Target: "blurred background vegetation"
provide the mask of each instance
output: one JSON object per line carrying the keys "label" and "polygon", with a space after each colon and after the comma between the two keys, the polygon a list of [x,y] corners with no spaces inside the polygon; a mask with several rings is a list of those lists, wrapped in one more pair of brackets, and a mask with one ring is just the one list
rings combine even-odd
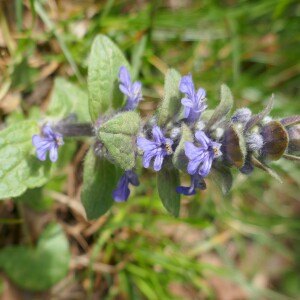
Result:
{"label": "blurred background vegetation", "polygon": [[[108,214],[96,221],[90,222],[85,220],[80,200],[80,187],[82,180],[82,163],[90,141],[73,141],[53,178],[44,188],[26,192],[21,203],[8,199],[0,203],[0,247],[28,244],[28,239],[35,243],[46,223],[55,222],[61,225],[68,239],[71,253],[71,263],[67,276],[50,290],[38,293],[21,289],[17,284],[10,282],[3,271],[0,283],[1,299],[251,299],[300,299],[300,196],[300,168],[296,163],[280,160],[272,165],[281,176],[284,184],[280,184],[257,169],[249,178],[236,172],[233,191],[224,199],[212,180],[208,180],[208,189],[192,197],[183,197],[180,218],[176,219],[166,213],[157,195],[155,177],[151,170],[142,170],[140,187],[134,189],[128,203],[116,204]],[[146,117],[155,110],[163,94],[164,75],[168,67],[176,68],[183,74],[192,73],[197,88],[202,85],[207,91],[209,108],[217,105],[219,85],[224,82],[232,88],[236,108],[246,106],[258,113],[271,95],[275,94],[275,106],[271,116],[276,118],[300,113],[300,1],[284,0],[241,1],[237,0],[216,1],[166,0],[162,1],[84,0],[0,0],[0,123],[1,129],[21,119],[40,119],[47,108],[55,79],[60,76],[86,91],[87,60],[93,38],[100,33],[107,35],[122,49],[133,66],[134,74],[144,85],[145,101],[140,103],[141,114]]]}

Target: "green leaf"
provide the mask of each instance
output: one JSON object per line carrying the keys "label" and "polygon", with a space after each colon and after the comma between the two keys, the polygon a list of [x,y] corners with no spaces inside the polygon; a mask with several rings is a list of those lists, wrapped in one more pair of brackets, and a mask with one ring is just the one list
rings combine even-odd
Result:
{"label": "green leaf", "polygon": [[176,189],[180,184],[180,180],[179,171],[175,169],[172,169],[162,168],[162,170],[158,172],[157,177],[157,182],[158,192],[161,200],[164,206],[173,216],[177,217],[179,216],[180,206],[180,194],[176,193]]}
{"label": "green leaf", "polygon": [[94,219],[98,218],[105,213],[110,209],[114,201],[112,195],[112,191],[116,188],[118,180],[121,176],[120,168],[119,169],[108,161],[104,159],[100,159],[95,156],[92,147],[87,154],[85,159],[84,168],[83,183],[83,187],[81,195],[81,200],[85,209],[86,213],[88,219]]}
{"label": "green leaf", "polygon": [[22,288],[35,291],[42,291],[50,288],[65,277],[69,269],[70,255],[68,241],[63,232],[62,228],[57,224],[50,224],[42,234],[36,247],[16,246],[7,247],[0,251],[0,267],[15,284]]}
{"label": "green leaf", "polygon": [[136,136],[139,129],[140,123],[140,117],[136,112],[130,111],[129,112],[125,112],[115,116],[111,119],[102,125],[99,130],[99,136],[101,140],[104,144],[108,150],[110,154],[115,161],[122,169],[127,170],[132,169],[135,165],[135,160]]}
{"label": "green leaf", "polygon": [[93,42],[89,59],[88,70],[88,80],[89,102],[89,110],[92,121],[95,121],[98,117],[109,109],[120,107],[123,101],[124,96],[119,89],[118,75],[120,66],[126,66],[129,70],[129,64],[121,51],[109,38],[103,35],[98,35]]}
{"label": "green leaf", "polygon": [[260,161],[252,155],[251,157],[251,161],[252,163],[255,167],[259,168],[264,171],[277,180],[278,180],[278,182],[282,183],[282,181],[280,177],[277,173],[262,162]]}
{"label": "green leaf", "polygon": [[158,112],[158,126],[164,126],[177,114],[181,107],[181,94],[179,90],[179,86],[181,78],[181,75],[174,69],[169,69],[166,74],[164,87],[165,95]]}
{"label": "green leaf", "polygon": [[265,108],[261,112],[256,115],[252,116],[250,120],[246,123],[244,131],[247,131],[254,127],[257,124],[263,120],[271,111],[273,107],[274,103],[274,95],[272,95]]}
{"label": "green leaf", "polygon": [[233,183],[233,177],[229,168],[224,166],[216,166],[212,168],[210,172],[210,176],[214,181],[216,184],[220,189],[223,194],[223,195],[227,195],[230,191]]}
{"label": "green leaf", "polygon": [[14,199],[14,201],[18,201],[24,203],[30,207],[31,209],[42,212],[44,211],[48,211],[51,206],[53,202],[53,200],[48,197],[43,196],[43,191],[44,189],[40,187],[41,188],[29,189],[24,193],[20,196]]}
{"label": "green leaf", "polygon": [[37,159],[35,155],[35,149],[32,144],[32,135],[39,133],[39,128],[36,122],[30,121],[23,121],[9,127],[1,131],[0,132],[0,199],[19,196],[28,188],[33,188],[41,186],[47,182],[50,176],[51,163],[49,160],[42,162]]}
{"label": "green leaf", "polygon": [[221,99],[219,104],[214,111],[206,126],[206,127],[209,131],[213,125],[219,121],[229,113],[232,108],[233,104],[233,97],[231,91],[227,85],[223,84],[222,83],[220,90],[220,97]]}
{"label": "green leaf", "polygon": [[185,142],[190,141],[188,142],[193,142],[193,135],[190,129],[187,125],[183,123],[182,125],[181,132],[181,138],[179,143],[174,153],[173,158],[173,163],[175,167],[181,170],[186,172],[187,166],[187,165],[189,161],[185,154]]}
{"label": "green leaf", "polygon": [[56,119],[62,119],[69,116],[71,113],[75,113],[77,117],[79,122],[90,122],[91,119],[89,114],[88,105],[88,97],[87,93],[76,85],[68,81],[63,78],[56,78],[55,81],[49,106],[48,105],[47,116]]}

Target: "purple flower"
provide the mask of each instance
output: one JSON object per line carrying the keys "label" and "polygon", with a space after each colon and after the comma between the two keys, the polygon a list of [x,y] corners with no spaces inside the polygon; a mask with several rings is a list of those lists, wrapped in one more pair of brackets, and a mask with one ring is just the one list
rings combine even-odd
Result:
{"label": "purple flower", "polygon": [[200,148],[196,147],[193,143],[189,142],[185,142],[185,154],[190,160],[188,164],[187,170],[189,174],[194,175],[198,171],[199,175],[204,177],[208,175],[210,171],[212,164],[213,160],[218,157],[222,154],[220,150],[221,144],[210,140],[203,131],[196,131],[195,136],[198,141],[200,145]]}
{"label": "purple flower", "polygon": [[48,150],[49,152],[49,156],[51,161],[53,162],[57,161],[58,155],[58,147],[63,145],[64,144],[63,139],[61,134],[54,132],[50,126],[46,125],[42,130],[44,137],[40,137],[39,135],[33,135],[32,138],[32,143],[33,145],[36,149],[36,154],[39,160],[44,161],[46,160],[46,156]]}
{"label": "purple flower", "polygon": [[127,95],[127,104],[126,102],[125,110],[133,110],[138,106],[138,102],[143,99],[141,90],[142,86],[141,82],[137,81],[136,81],[132,84],[130,75],[126,67],[125,66],[121,66],[119,71],[119,75],[120,83],[119,87],[123,94]]}
{"label": "purple flower", "polygon": [[187,196],[193,195],[196,194],[196,188],[198,188],[201,190],[205,190],[206,188],[206,184],[203,178],[203,177],[196,173],[197,174],[191,175],[191,187],[179,186],[176,188],[176,192],[179,194],[183,194]]}
{"label": "purple flower", "polygon": [[198,120],[202,112],[206,109],[207,105],[205,103],[206,92],[203,88],[199,88],[196,94],[191,74],[184,76],[181,79],[180,83],[179,88],[181,92],[186,94],[188,97],[183,98],[181,101],[182,105],[185,107],[184,114],[184,115],[188,122],[194,122]]}
{"label": "purple flower", "polygon": [[125,171],[118,182],[117,187],[112,193],[112,195],[115,201],[118,202],[122,202],[127,201],[128,197],[129,197],[130,191],[129,186],[128,188],[129,183],[135,186],[138,186],[139,184],[139,180],[137,175],[134,171],[130,170],[129,171]]}
{"label": "purple flower", "polygon": [[161,168],[163,161],[163,160],[166,155],[170,155],[173,153],[172,148],[173,141],[169,138],[165,138],[161,131],[161,130],[158,126],[154,126],[152,130],[153,139],[155,139],[153,141],[142,137],[138,137],[137,139],[137,143],[138,147],[142,149],[144,152],[143,160],[143,164],[145,168],[148,168],[150,163],[151,159],[154,158],[154,170],[158,172]]}

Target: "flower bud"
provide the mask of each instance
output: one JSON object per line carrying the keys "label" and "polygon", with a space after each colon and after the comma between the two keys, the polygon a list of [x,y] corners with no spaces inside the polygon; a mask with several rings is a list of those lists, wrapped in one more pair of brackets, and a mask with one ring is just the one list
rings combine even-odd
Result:
{"label": "flower bud", "polygon": [[241,108],[237,110],[236,111],[232,117],[231,119],[233,123],[243,123],[243,124],[249,121],[252,114],[251,110],[247,108]]}
{"label": "flower bud", "polygon": [[180,137],[181,131],[182,130],[178,127],[174,127],[174,129],[173,127],[170,133],[170,137],[172,140],[176,140]]}
{"label": "flower bud", "polygon": [[263,142],[264,144],[263,138],[260,134],[256,133],[248,133],[246,136],[246,143],[249,150],[254,151],[260,151],[263,146]]}
{"label": "flower bud", "polygon": [[236,126],[231,126],[225,131],[224,136],[224,138],[221,152],[222,151],[227,161],[238,168],[240,168],[244,165],[245,161],[246,151],[246,144],[243,136]]}
{"label": "flower bud", "polygon": [[263,136],[263,140],[264,144],[262,150],[263,158],[267,159],[268,160],[277,160],[281,158],[288,146],[288,134],[286,130],[282,124],[280,122],[276,121],[271,121],[264,126],[263,126],[261,134]]}

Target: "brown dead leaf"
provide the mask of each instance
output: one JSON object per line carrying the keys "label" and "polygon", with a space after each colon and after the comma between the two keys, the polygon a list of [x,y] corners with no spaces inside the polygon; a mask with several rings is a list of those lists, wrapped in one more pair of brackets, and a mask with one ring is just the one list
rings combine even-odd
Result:
{"label": "brown dead leaf", "polygon": [[0,109],[4,114],[8,114],[14,111],[19,107],[21,100],[21,96],[19,92],[11,92],[7,94],[6,94],[2,100],[0,100]]}

